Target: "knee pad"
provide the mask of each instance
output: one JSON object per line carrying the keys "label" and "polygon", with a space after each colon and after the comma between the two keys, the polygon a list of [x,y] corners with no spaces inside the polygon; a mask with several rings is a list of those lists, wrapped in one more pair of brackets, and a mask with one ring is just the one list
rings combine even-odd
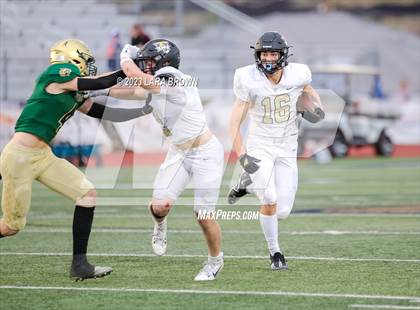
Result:
{"label": "knee pad", "polygon": [[280,219],[286,219],[290,214],[293,207],[293,201],[282,199],[277,203],[277,218]]}
{"label": "knee pad", "polygon": [[259,200],[261,204],[266,205],[268,205],[275,204],[277,200],[276,194],[274,190],[268,188],[268,189],[261,190],[257,190],[253,191]]}
{"label": "knee pad", "polygon": [[290,211],[292,210],[285,210],[287,211],[279,210],[277,212],[277,218],[280,219],[284,219],[288,218],[289,214],[290,216]]}
{"label": "knee pad", "polygon": [[277,215],[278,219],[286,219],[290,214],[294,204],[295,199],[296,189],[295,187],[294,187],[284,191],[277,193]]}

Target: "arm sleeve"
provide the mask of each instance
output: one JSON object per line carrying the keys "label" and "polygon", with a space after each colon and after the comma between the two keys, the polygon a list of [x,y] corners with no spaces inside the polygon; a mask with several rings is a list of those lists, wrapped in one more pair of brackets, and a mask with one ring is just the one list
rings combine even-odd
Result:
{"label": "arm sleeve", "polygon": [[105,76],[97,78],[86,78],[80,77],[77,82],[78,91],[96,90],[108,88],[122,81],[126,76],[122,70],[120,70]]}
{"label": "arm sleeve", "polygon": [[237,72],[239,71],[235,71],[233,86],[233,90],[236,97],[242,101],[246,101],[246,102],[250,100],[249,91],[249,90],[243,83],[241,75]]}
{"label": "arm sleeve", "polygon": [[145,112],[144,108],[129,109],[119,108],[105,107],[107,106],[94,102],[93,102],[92,106],[86,114],[89,116],[100,119],[108,120],[114,122],[122,122],[137,118],[145,115],[150,114]]}

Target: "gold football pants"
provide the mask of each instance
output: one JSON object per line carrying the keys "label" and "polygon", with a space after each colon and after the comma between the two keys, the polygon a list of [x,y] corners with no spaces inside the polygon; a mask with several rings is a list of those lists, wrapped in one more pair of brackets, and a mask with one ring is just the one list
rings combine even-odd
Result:
{"label": "gold football pants", "polygon": [[33,180],[37,180],[54,191],[67,197],[75,202],[81,198],[89,191],[95,188],[93,185],[78,168],[67,161],[59,158],[54,155],[49,147],[39,148],[30,148],[16,144],[8,143],[2,151],[0,161],[0,170],[3,180],[3,186],[2,199],[1,203],[4,223],[10,228],[14,230],[21,230],[25,227],[27,215],[30,207],[32,187]]}

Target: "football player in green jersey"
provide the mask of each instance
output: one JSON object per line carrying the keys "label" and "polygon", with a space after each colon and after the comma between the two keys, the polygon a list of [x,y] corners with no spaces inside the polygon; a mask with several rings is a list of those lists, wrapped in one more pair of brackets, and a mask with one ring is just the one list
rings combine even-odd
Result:
{"label": "football player in green jersey", "polygon": [[107,88],[113,86],[120,80],[124,79],[125,75],[122,70],[95,77],[96,69],[92,52],[81,40],[68,39],[57,42],[51,49],[50,60],[51,64],[38,78],[32,95],[28,100],[15,126],[15,133],[1,153],[0,168],[3,179],[2,210],[3,216],[0,220],[0,238],[14,235],[25,227],[27,214],[30,206],[32,182],[36,180],[75,202],[73,225],[73,258],[69,276],[80,280],[105,276],[113,272],[111,267],[95,267],[88,262],[86,256],[88,243],[96,202],[97,193],[93,185],[80,170],[66,160],[57,158],[52,152],[49,144],[66,121],[78,110],[92,117],[118,122],[133,119],[150,113],[153,109],[146,103],[145,107],[130,109],[110,108],[94,102],[82,92]]}

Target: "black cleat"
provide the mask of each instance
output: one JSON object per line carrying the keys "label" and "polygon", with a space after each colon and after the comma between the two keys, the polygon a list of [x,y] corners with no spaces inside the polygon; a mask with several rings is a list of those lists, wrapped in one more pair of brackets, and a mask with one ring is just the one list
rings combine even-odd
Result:
{"label": "black cleat", "polygon": [[279,252],[277,252],[273,254],[275,255],[270,255],[271,265],[271,270],[287,270],[288,268],[287,260],[285,259],[284,255]]}
{"label": "black cleat", "polygon": [[77,259],[73,259],[73,261],[70,270],[70,277],[76,281],[82,281],[86,279],[93,279],[97,278],[104,277],[110,274],[114,270],[110,267],[104,267],[94,266],[89,263],[83,254],[82,258]]}
{"label": "black cleat", "polygon": [[228,194],[228,202],[229,204],[233,204],[237,202],[240,198],[248,194],[249,193],[246,189],[246,187],[253,183],[249,175],[249,173],[245,172],[243,172],[240,177],[239,183],[232,188],[231,189]]}

